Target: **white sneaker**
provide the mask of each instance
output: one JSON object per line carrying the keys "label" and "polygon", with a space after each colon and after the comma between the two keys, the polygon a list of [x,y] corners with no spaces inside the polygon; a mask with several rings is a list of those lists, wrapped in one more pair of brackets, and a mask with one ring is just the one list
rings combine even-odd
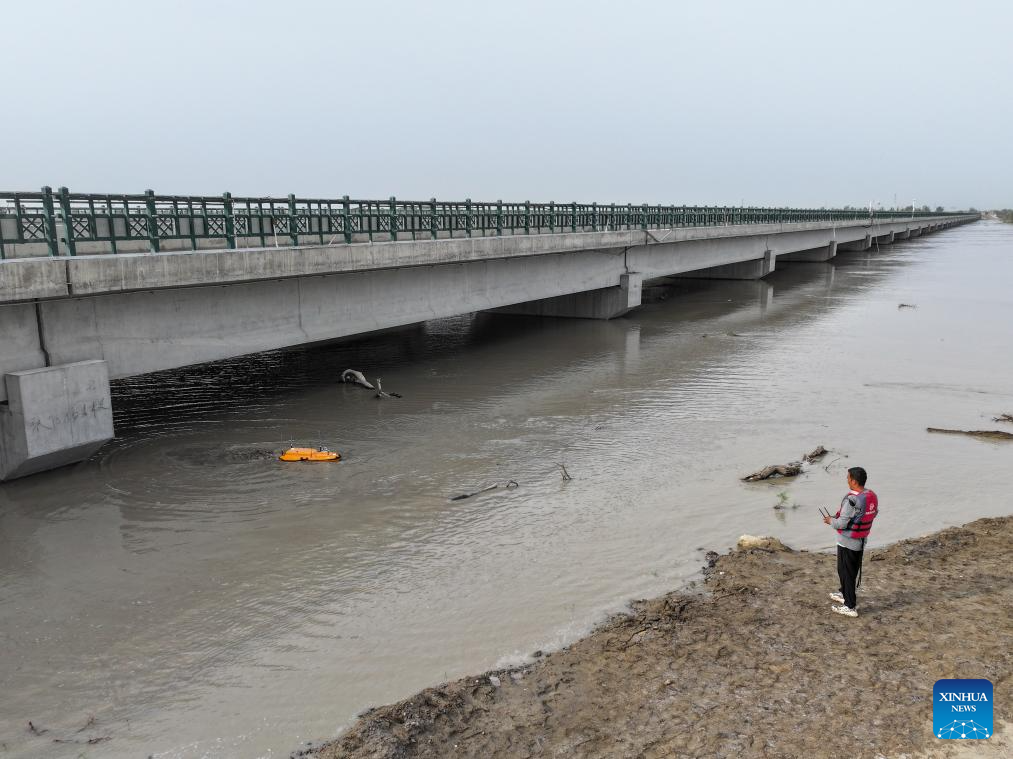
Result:
{"label": "white sneaker", "polygon": [[843,605],[836,605],[832,607],[832,611],[839,614],[850,617],[858,617],[857,609],[852,609],[847,607]]}
{"label": "white sneaker", "polygon": [[844,599],[843,595],[839,592],[834,592],[829,594],[830,599],[836,603],[842,605],[844,604]]}

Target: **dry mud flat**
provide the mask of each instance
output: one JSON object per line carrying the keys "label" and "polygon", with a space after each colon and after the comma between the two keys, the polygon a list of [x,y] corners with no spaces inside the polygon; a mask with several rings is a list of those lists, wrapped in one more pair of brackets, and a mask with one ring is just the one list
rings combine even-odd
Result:
{"label": "dry mud flat", "polygon": [[[632,615],[613,618],[583,640],[524,667],[487,673],[427,689],[407,700],[367,712],[339,740],[298,754],[323,758],[490,757],[884,757],[1013,755],[1009,724],[1013,717],[1013,517],[983,520],[867,552],[857,620],[830,613],[829,591],[837,590],[834,556],[785,550],[742,549],[718,558],[699,593],[693,589],[634,604]],[[932,687],[935,679],[985,677],[994,682],[996,735],[987,741],[938,741],[932,737]]]}

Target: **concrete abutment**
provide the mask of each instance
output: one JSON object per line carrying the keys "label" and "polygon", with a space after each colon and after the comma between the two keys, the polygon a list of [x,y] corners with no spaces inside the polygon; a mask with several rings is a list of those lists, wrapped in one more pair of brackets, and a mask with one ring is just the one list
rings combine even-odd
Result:
{"label": "concrete abutment", "polygon": [[79,462],[90,456],[114,436],[108,369],[104,361],[94,360],[8,373],[4,377],[8,400],[0,412],[0,480],[9,480]]}

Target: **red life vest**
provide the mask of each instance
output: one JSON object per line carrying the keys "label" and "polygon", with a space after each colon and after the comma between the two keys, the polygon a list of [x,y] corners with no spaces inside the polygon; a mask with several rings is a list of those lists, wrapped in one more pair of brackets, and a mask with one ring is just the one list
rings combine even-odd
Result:
{"label": "red life vest", "polygon": [[[863,539],[868,537],[874,520],[878,514],[878,498],[872,490],[866,489],[856,494],[849,494],[848,498],[855,498],[860,506],[864,505],[864,511],[852,518],[844,529],[839,529],[838,533],[848,538]],[[840,508],[835,517],[840,517]]]}

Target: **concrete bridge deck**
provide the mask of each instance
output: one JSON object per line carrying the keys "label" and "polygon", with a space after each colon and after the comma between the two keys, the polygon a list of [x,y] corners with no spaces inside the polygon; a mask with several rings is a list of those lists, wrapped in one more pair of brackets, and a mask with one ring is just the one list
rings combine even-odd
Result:
{"label": "concrete bridge deck", "polygon": [[783,262],[827,262],[844,250],[864,250],[976,220],[977,214],[926,217],[765,223],[384,241],[279,247],[18,258],[0,262],[0,399],[0,480],[20,476],[84,458],[113,436],[108,380],[256,352],[327,340],[480,310],[587,318],[613,318],[639,306],[642,281],[671,276],[731,279],[761,279]]}

